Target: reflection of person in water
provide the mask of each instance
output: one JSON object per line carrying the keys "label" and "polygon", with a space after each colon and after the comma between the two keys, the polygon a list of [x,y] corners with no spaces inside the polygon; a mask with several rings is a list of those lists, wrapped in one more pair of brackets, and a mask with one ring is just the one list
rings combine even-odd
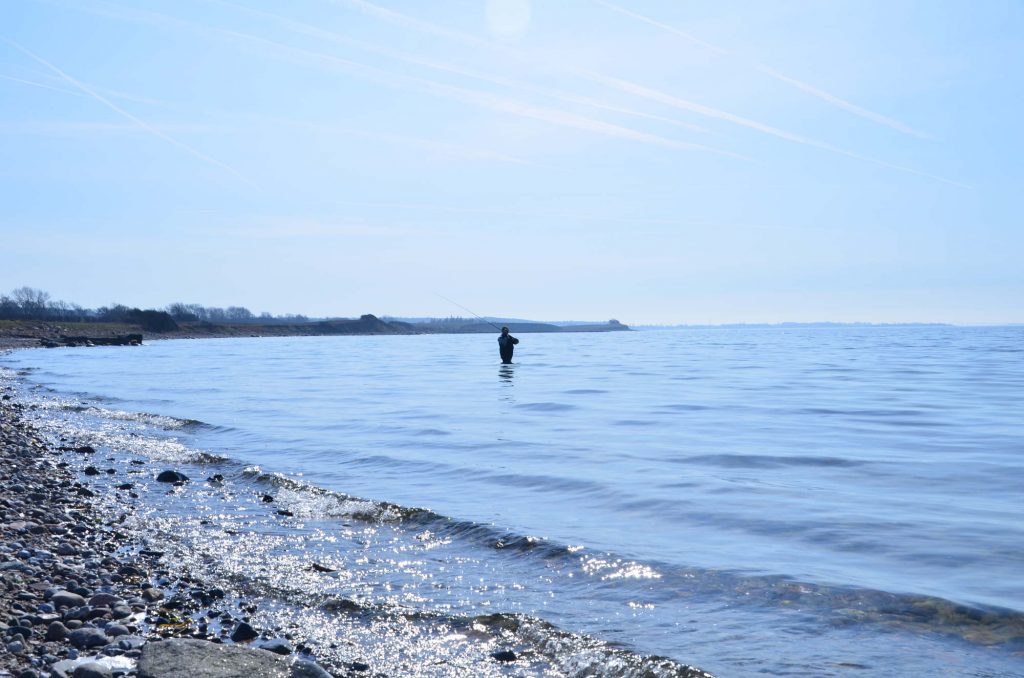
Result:
{"label": "reflection of person in water", "polygon": [[509,327],[501,327],[501,334],[498,338],[500,356],[503,364],[511,364],[515,345],[520,341],[509,334]]}

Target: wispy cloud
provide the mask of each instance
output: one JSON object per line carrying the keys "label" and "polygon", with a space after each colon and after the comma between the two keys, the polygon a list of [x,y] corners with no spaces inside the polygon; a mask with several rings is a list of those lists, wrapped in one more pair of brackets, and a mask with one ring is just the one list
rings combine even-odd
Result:
{"label": "wispy cloud", "polygon": [[[155,106],[170,106],[170,102],[140,96],[133,94],[99,87],[86,83],[93,90],[110,98],[117,99]],[[0,74],[0,79],[11,81],[26,85],[58,92],[73,96],[86,97],[90,96],[83,92],[53,85],[45,82],[40,82],[3,74]],[[63,82],[62,78],[50,74],[38,76],[47,79]]]}
{"label": "wispy cloud", "polygon": [[894,164],[781,129],[741,116],[690,101],[629,81],[587,71],[586,77],[611,87],[667,105],[725,121],[762,132],[784,140],[877,165],[882,167],[923,177],[964,188],[972,188],[966,184],[904,166]]}
{"label": "wispy cloud", "polygon": [[7,75],[0,74],[0,79],[14,82],[26,85],[58,92],[75,96],[83,97],[87,95],[77,91],[65,88],[57,87],[47,84]]}
{"label": "wispy cloud", "polygon": [[473,160],[487,160],[525,166],[555,168],[523,158],[499,153],[482,148],[465,146],[405,135],[378,132],[307,122],[282,120],[280,123],[320,132],[375,139],[399,145],[427,150],[439,154]]}
{"label": "wispy cloud", "polygon": [[573,222],[593,222],[636,225],[640,224],[678,226],[712,226],[719,225],[706,222],[688,221],[667,218],[614,216],[606,214],[567,212],[550,212],[531,210],[524,210],[496,207],[466,207],[454,205],[423,203],[411,203],[346,201],[338,204],[354,207],[376,208],[390,210],[407,210],[425,212],[437,212],[454,214],[507,216],[519,218]]}
{"label": "wispy cloud", "polygon": [[[51,135],[86,133],[91,134],[109,133],[113,134],[136,133],[140,130],[136,123],[67,121],[56,121],[0,122],[0,133]],[[238,131],[237,127],[223,125],[219,126],[204,124],[167,124],[151,125],[152,129],[164,133],[213,133],[224,134]]]}
{"label": "wispy cloud", "polygon": [[924,139],[931,139],[930,135],[912,128],[899,121],[863,108],[804,82],[795,79],[778,72],[762,64],[753,64],[758,70],[832,104],[865,118],[890,127],[906,134]]}
{"label": "wispy cloud", "polygon": [[[193,30],[208,35],[214,35],[257,44],[300,62],[330,67],[396,89],[421,92],[502,113],[614,138],[685,151],[700,151],[737,159],[750,160],[743,155],[711,146],[681,141],[572,113],[531,104],[493,94],[390,71],[375,66],[321,52],[296,47],[258,36],[236,31],[197,24],[158,13],[117,7],[108,2],[78,7],[88,10],[97,5],[97,12],[108,17]],[[366,3],[356,2],[359,7]],[[260,50],[265,55],[269,52]]]}
{"label": "wispy cloud", "polygon": [[135,123],[138,127],[179,148],[207,163],[225,170],[247,183],[251,183],[247,178],[231,166],[213,158],[170,136],[113,103],[108,99],[74,78],[59,68],[12,40],[4,39],[5,42],[35,61],[41,64],[84,93],[103,104],[123,117]]}
{"label": "wispy cloud", "polygon": [[[758,62],[750,62],[749,65],[760,72],[842,109],[869,120],[896,130],[902,133],[921,138],[929,138],[927,135],[899,121],[867,109],[805,82],[784,74]],[[692,43],[722,56],[734,56],[730,51],[700,39],[689,33],[670,25],[604,0],[591,0],[598,5],[679,36]]]}
{"label": "wispy cloud", "polygon": [[519,80],[484,73],[424,58],[420,56],[353,39],[328,30],[265,11],[259,10],[223,0],[205,0],[212,3],[229,7],[274,21],[283,27],[295,33],[354,48],[390,58],[401,62],[513,89],[529,92],[561,101],[590,107],[596,109],[652,120],[706,134],[710,131],[692,123],[610,104],[591,98],[536,85]]}
{"label": "wispy cloud", "polygon": [[564,111],[538,106],[493,94],[438,82],[424,78],[391,72],[380,68],[336,56],[295,47],[256,36],[237,32],[218,29],[226,35],[260,43],[268,47],[272,47],[299,59],[326,64],[391,87],[422,92],[502,113],[615,138],[684,151],[701,151],[738,159],[750,160],[740,154],[706,145],[680,141]]}
{"label": "wispy cloud", "polygon": [[303,238],[325,239],[362,237],[367,238],[391,238],[412,236],[418,233],[416,229],[369,223],[344,219],[278,216],[253,217],[244,225],[205,226],[193,229],[197,235],[236,238],[284,239]]}
{"label": "wispy cloud", "polygon": [[[823,142],[818,141],[742,116],[684,99],[625,79],[608,76],[584,69],[563,67],[562,70],[614,89],[707,117],[724,121],[761,132],[787,141],[874,164],[882,167],[923,177],[964,188],[971,188],[963,183],[903,166],[876,159]],[[486,49],[513,56],[521,61],[536,64],[536,60],[529,55],[505,45],[500,45],[388,9],[363,0],[327,0],[333,4],[345,5],[357,9],[367,15],[412,30],[437,37],[445,38],[462,44]]]}

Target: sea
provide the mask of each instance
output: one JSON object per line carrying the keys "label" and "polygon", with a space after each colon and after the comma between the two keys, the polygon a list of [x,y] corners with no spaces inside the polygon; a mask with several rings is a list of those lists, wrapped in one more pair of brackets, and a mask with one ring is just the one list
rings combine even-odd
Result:
{"label": "sea", "polygon": [[[404,676],[882,676],[1024,677],[1024,327],[870,326],[780,327],[521,335],[513,365],[501,365],[494,335],[338,336],[147,341],[142,347],[33,349],[0,355],[0,378],[15,385],[29,417],[56,443],[92,445],[115,479],[132,473],[141,508],[125,523],[164,557],[165,566],[221,585],[251,605],[255,621],[369,675]],[[154,481],[160,470],[179,470],[191,479],[179,488]]]}

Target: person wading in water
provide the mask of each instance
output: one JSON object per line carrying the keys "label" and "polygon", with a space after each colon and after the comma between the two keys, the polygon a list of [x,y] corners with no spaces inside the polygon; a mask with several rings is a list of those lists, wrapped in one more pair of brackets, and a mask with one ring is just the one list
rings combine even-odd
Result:
{"label": "person wading in water", "polygon": [[519,343],[519,340],[509,334],[509,328],[506,326],[501,328],[501,334],[497,339],[499,346],[500,356],[503,364],[511,364],[515,345]]}

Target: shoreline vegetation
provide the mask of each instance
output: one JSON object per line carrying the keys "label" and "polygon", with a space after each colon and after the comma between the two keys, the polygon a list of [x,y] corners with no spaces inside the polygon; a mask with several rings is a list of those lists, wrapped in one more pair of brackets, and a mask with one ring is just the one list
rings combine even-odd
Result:
{"label": "shoreline vegetation", "polygon": [[[430,325],[425,323],[413,324],[400,321],[388,321],[369,314],[356,319],[335,319],[297,324],[215,323],[204,321],[183,322],[168,330],[153,330],[143,324],[126,322],[116,323],[65,322],[48,320],[0,320],[0,348],[44,347],[106,345],[139,345],[143,340],[259,337],[444,334],[495,333],[495,329],[486,323],[472,322],[457,325],[445,323]],[[611,320],[607,325],[584,325],[562,326],[543,323],[521,322],[505,322],[513,333],[589,332],[629,331],[630,327]]]}
{"label": "shoreline vegetation", "polygon": [[245,337],[494,333],[497,325],[507,325],[514,333],[630,331],[629,327],[614,319],[604,323],[570,321],[561,323],[546,323],[527,320],[496,318],[381,318],[367,313],[357,318],[312,318],[296,314],[274,316],[268,313],[254,314],[244,307],[210,308],[197,304],[172,304],[163,309],[139,309],[117,304],[96,309],[87,309],[61,301],[52,301],[48,292],[22,286],[9,295],[0,295],[0,347],[118,345],[136,345],[146,339],[212,338]]}

